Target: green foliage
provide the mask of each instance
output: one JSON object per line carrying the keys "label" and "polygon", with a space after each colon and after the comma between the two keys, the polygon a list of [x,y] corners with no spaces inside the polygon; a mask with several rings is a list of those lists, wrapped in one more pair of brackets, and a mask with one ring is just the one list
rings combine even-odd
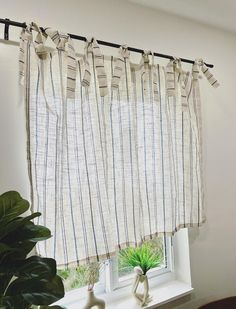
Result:
{"label": "green foliage", "polygon": [[[56,273],[56,260],[49,258],[44,258],[37,256],[27,257],[38,241],[42,241],[51,237],[51,232],[46,227],[34,224],[31,220],[42,215],[39,213],[35,213],[28,216],[21,217],[29,208],[29,203],[20,196],[20,194],[14,191],[10,191],[0,195],[0,308],[10,308],[25,309],[30,308],[34,305],[44,305],[40,308],[48,308],[48,306],[64,296],[64,287],[61,279]],[[49,308],[60,308],[58,305]]]}
{"label": "green foliage", "polygon": [[151,269],[157,267],[161,265],[163,261],[163,251],[160,247],[158,250],[154,247],[152,243],[148,242],[143,244],[139,247],[133,248],[134,247],[129,247],[120,251],[119,254],[119,267],[121,268],[134,267],[138,266],[142,269],[144,274],[145,274]]}
{"label": "green foliage", "polygon": [[99,264],[97,263],[93,263],[89,265],[82,265],[76,268],[74,268],[58,270],[58,275],[62,277],[64,282],[65,289],[68,291],[77,288],[83,287],[90,284],[92,285],[98,281],[99,279]]}
{"label": "green foliage", "polygon": [[95,262],[94,263],[90,263],[87,267],[86,275],[85,276],[87,284],[93,287],[96,282],[97,282],[99,274],[99,264]]}

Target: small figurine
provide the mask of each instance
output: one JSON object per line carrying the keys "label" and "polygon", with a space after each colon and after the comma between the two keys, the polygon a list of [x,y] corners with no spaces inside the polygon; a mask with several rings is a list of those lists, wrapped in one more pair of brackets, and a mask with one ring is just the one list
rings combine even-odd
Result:
{"label": "small figurine", "polygon": [[84,309],[90,309],[96,306],[97,309],[105,309],[105,302],[101,299],[97,298],[94,294],[94,290],[93,290],[95,282],[96,282],[97,274],[99,270],[99,264],[97,263],[93,263],[88,266],[87,278],[88,286],[88,294],[86,303],[83,308]]}
{"label": "small figurine", "polygon": [[[153,247],[151,243],[148,241],[136,247],[128,247],[120,251],[119,255],[122,268],[123,267],[133,267],[135,274],[134,282],[132,290],[133,295],[138,302],[140,306],[144,306],[151,302],[152,299],[149,294],[149,287],[147,274],[149,270],[160,266],[163,262],[163,257],[162,250]],[[139,292],[139,288],[140,284],[143,288],[143,292]]]}
{"label": "small figurine", "polygon": [[[152,299],[149,295],[149,286],[148,279],[146,275],[144,275],[142,268],[138,266],[136,266],[135,268],[134,266],[134,271],[136,274],[133,286],[132,292],[134,296],[138,302],[142,307],[147,305]],[[139,284],[143,284],[144,293],[138,293],[137,291]]]}
{"label": "small figurine", "polygon": [[105,309],[105,302],[101,299],[97,298],[94,294],[93,287],[88,287],[88,294],[87,301],[84,307],[82,308],[85,309],[90,309],[94,307],[94,306],[98,306],[95,308],[100,309]]}

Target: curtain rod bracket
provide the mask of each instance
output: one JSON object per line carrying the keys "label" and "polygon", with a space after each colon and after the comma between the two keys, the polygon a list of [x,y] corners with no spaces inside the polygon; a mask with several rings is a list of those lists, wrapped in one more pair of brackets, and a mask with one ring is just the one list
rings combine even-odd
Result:
{"label": "curtain rod bracket", "polygon": [[[7,22],[5,23],[4,32],[4,40],[9,40],[9,25],[11,25]],[[7,18],[5,18],[6,21],[11,21]]]}

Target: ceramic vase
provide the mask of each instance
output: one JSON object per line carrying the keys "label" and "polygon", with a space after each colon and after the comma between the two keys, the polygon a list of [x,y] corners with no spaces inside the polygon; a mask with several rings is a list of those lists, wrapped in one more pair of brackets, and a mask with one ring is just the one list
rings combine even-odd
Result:
{"label": "ceramic vase", "polygon": [[[134,269],[135,275],[136,273],[132,291],[133,293],[133,295],[139,304],[139,305],[144,306],[146,306],[151,300],[151,298],[149,294],[149,284],[147,275],[143,273],[142,269],[139,267],[135,267]],[[142,287],[143,292],[138,292],[138,289],[141,285]]]}
{"label": "ceramic vase", "polygon": [[105,302],[101,299],[97,298],[94,294],[94,291],[92,290],[88,290],[87,300],[85,306],[84,305],[83,309],[90,309],[94,307],[96,307],[98,309],[105,309]]}

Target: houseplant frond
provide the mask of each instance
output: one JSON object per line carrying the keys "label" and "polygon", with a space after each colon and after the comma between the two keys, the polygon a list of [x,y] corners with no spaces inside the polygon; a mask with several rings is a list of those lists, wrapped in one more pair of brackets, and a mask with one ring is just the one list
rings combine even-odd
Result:
{"label": "houseplant frond", "polygon": [[148,243],[144,243],[140,247],[132,248],[134,247],[129,247],[120,251],[120,260],[121,266],[125,267],[129,266],[133,267],[140,266],[143,271],[144,275],[151,269],[160,266],[163,260],[163,256],[162,252],[158,250],[154,250]]}
{"label": "houseplant frond", "polygon": [[[11,308],[24,309],[31,308],[32,305],[43,305],[45,309],[50,305],[64,296],[64,287],[61,279],[56,273],[56,262],[54,259],[35,256],[28,257],[28,255],[35,246],[38,241],[46,240],[51,237],[51,232],[46,227],[34,224],[33,219],[40,216],[40,213],[34,213],[27,216],[22,216],[29,208],[29,203],[21,197],[19,193],[14,191],[10,191],[0,195],[0,308]],[[58,306],[54,308],[62,308]]]}

